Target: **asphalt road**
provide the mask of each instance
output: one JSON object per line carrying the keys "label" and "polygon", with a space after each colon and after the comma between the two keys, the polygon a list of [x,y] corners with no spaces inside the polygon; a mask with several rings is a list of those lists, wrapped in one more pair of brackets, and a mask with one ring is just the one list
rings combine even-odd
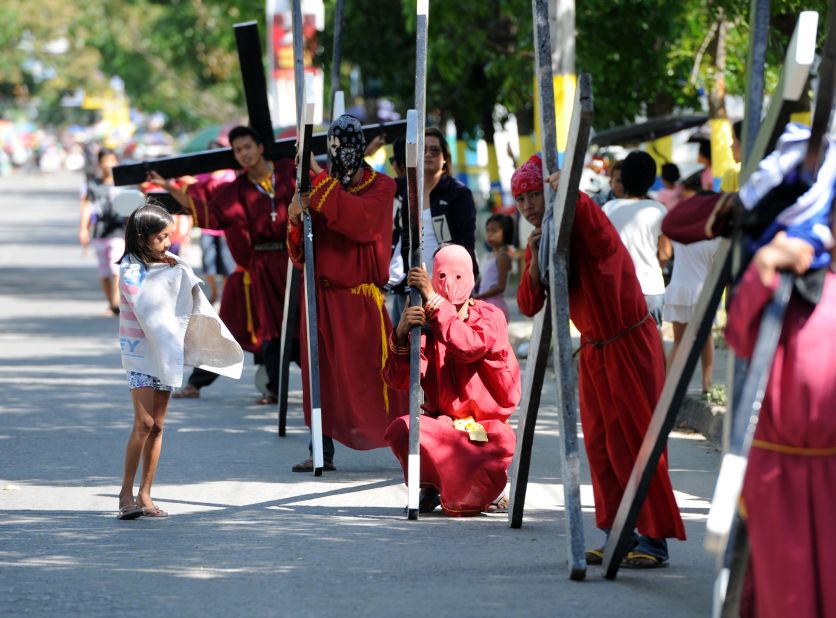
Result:
{"label": "asphalt road", "polygon": [[[690,540],[672,543],[669,568],[641,572],[622,570],[615,582],[604,580],[598,567],[590,567],[585,582],[568,581],[553,385],[547,383],[535,444],[524,526],[512,531],[504,514],[452,520],[436,514],[411,523],[401,514],[407,498],[398,464],[389,451],[356,452],[337,446],[337,471],[318,478],[290,472],[291,464],[305,457],[308,438],[301,416],[301,384],[298,370],[292,377],[288,436],[277,438],[276,410],[256,406],[251,362],[239,382],[222,378],[197,400],[172,400],[153,497],[172,517],[124,522],[115,519],[124,448],[132,420],[130,398],[118,354],[116,319],[102,315],[105,308],[92,253],[84,256],[77,242],[79,176],[63,174],[48,176],[11,176],[0,181],[0,616],[176,615],[181,616],[486,616],[708,616],[714,560],[701,549],[704,525],[719,460],[718,454],[698,435],[673,434],[670,441],[671,474]],[[582,491],[588,547],[600,545],[603,537],[595,530],[591,488],[585,467]]]}

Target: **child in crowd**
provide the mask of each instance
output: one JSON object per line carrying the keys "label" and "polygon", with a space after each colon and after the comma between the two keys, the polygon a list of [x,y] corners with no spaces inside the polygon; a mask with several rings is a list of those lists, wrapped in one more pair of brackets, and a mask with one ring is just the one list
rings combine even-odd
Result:
{"label": "child in crowd", "polygon": [[661,179],[664,186],[656,193],[656,200],[661,203],[669,210],[675,206],[681,198],[681,187],[678,183],[681,177],[679,168],[676,164],[670,163],[664,163],[661,169]]}
{"label": "child in crowd", "polygon": [[510,216],[502,214],[494,214],[486,222],[486,240],[492,251],[483,261],[482,276],[479,288],[480,292],[475,297],[499,308],[503,313],[507,322],[509,318],[509,311],[504,296],[506,285],[512,262],[509,251],[513,242],[514,222]]}
{"label": "child in crowd", "polygon": [[[120,261],[119,289],[121,293],[119,333],[123,367],[126,371],[134,409],[134,424],[126,447],[123,484],[119,496],[119,519],[134,519],[140,516],[166,517],[167,513],[154,504],[150,492],[161,450],[163,426],[171,391],[182,383],[184,364],[199,367],[239,379],[243,363],[243,352],[219,318],[199,287],[200,280],[186,263],[169,252],[174,221],[165,210],[155,205],[146,204],[137,209],[128,220],[125,235],[125,249]],[[133,485],[141,457],[143,466],[138,495],[134,498]]]}

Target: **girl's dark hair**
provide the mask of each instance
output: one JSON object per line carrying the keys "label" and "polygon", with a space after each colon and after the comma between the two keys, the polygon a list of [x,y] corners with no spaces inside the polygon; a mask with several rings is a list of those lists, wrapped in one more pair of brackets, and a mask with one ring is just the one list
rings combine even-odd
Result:
{"label": "girl's dark hair", "polygon": [[489,217],[486,222],[486,226],[492,223],[497,224],[502,229],[503,235],[503,245],[509,245],[513,244],[514,234],[514,221],[511,216],[504,214],[494,214]]}
{"label": "girl's dark hair", "polygon": [[148,250],[148,238],[161,232],[168,227],[173,224],[173,218],[168,212],[156,203],[146,201],[146,204],[135,210],[130,216],[127,222],[125,234],[125,251],[116,263],[120,263],[128,255],[134,255],[144,263],[148,264],[157,261],[157,257]]}
{"label": "girl's dark hair", "polygon": [[425,129],[425,137],[433,137],[438,138],[445,164],[444,165],[443,174],[448,176],[451,174],[452,164],[452,159],[447,141],[445,136],[439,128],[435,127],[430,127]]}

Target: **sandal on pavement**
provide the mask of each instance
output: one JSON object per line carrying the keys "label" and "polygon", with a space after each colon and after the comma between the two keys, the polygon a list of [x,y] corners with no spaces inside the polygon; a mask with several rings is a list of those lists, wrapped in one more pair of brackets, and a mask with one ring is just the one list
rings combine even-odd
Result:
{"label": "sandal on pavement", "polygon": [[587,550],[586,549],[585,556],[587,564],[595,566],[603,564],[604,552],[604,547],[599,548]]}
{"label": "sandal on pavement", "polygon": [[142,516],[149,517],[168,517],[168,513],[156,506],[150,507],[142,507]]}
{"label": "sandal on pavement", "polygon": [[130,520],[135,519],[143,515],[144,508],[135,503],[126,505],[119,508],[119,512],[117,515],[117,519],[122,520]]}
{"label": "sandal on pavement", "polygon": [[503,495],[496,500],[492,502],[485,508],[483,512],[488,513],[507,513],[509,506],[509,498],[505,495]]}
{"label": "sandal on pavement", "polygon": [[[313,459],[309,458],[304,461],[292,466],[292,472],[306,472],[310,473],[314,472]],[[328,458],[324,458],[323,471],[336,471],[336,467],[333,463],[333,459]]]}
{"label": "sandal on pavement", "polygon": [[172,397],[178,399],[192,399],[200,397],[200,392],[197,388],[190,384],[187,384],[185,387],[176,392],[172,394]]}
{"label": "sandal on pavement", "polygon": [[667,567],[669,563],[667,559],[663,559],[653,555],[638,551],[631,551],[626,554],[621,566],[625,568],[641,569],[645,569]]}
{"label": "sandal on pavement", "polygon": [[263,396],[256,401],[256,405],[273,405],[278,403],[278,397],[272,394],[268,394]]}

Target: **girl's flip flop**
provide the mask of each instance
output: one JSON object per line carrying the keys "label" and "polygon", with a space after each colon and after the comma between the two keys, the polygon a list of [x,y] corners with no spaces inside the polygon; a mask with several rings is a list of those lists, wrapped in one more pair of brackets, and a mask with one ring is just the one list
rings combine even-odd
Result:
{"label": "girl's flip flop", "polygon": [[135,519],[139,517],[144,514],[144,509],[140,506],[136,504],[131,504],[120,507],[119,512],[117,515],[117,519],[124,520],[130,520]]}
{"label": "girl's flip flop", "polygon": [[156,506],[152,507],[146,507],[142,508],[141,515],[147,517],[168,517],[168,513]]}

